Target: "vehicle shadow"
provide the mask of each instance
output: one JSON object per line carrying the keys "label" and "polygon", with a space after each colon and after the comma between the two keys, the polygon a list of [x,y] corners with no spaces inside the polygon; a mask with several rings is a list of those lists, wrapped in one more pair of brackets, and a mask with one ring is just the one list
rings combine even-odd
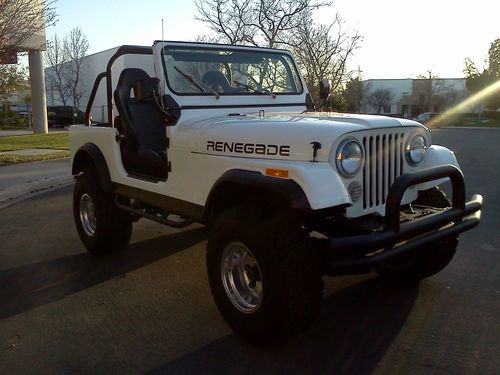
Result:
{"label": "vehicle shadow", "polygon": [[413,306],[418,294],[418,286],[409,286],[395,285],[376,277],[344,289],[326,299],[323,306],[319,319],[309,331],[279,347],[257,347],[249,344],[234,335],[226,336],[182,357],[178,358],[150,371],[149,374],[190,374],[194,373],[213,374],[300,374],[308,373],[343,374],[367,374],[371,373],[403,326]]}
{"label": "vehicle shadow", "polygon": [[32,264],[11,269],[0,272],[0,320],[4,319],[47,303],[54,302],[74,293],[111,279],[115,278],[186,249],[195,244],[206,239],[206,229],[202,227],[193,229],[132,244],[118,255],[102,257],[95,257],[85,252],[44,262]]}

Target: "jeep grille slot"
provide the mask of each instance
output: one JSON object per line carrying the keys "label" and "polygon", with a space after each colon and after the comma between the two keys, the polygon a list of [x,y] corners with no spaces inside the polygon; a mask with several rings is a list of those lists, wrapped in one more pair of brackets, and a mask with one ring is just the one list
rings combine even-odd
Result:
{"label": "jeep grille slot", "polygon": [[389,189],[392,184],[403,172],[403,151],[404,133],[388,133],[365,136],[362,141],[365,155],[365,161],[363,171],[363,208],[366,209],[384,205]]}

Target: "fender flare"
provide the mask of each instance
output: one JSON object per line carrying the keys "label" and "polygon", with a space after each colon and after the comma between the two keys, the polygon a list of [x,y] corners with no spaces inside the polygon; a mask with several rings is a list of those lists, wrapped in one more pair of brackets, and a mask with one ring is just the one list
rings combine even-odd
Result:
{"label": "fender flare", "polygon": [[102,190],[106,192],[112,192],[112,182],[106,160],[99,148],[94,143],[86,143],[78,149],[73,159],[72,166],[72,174],[75,176],[82,172],[84,164],[91,164],[95,168]]}
{"label": "fender flare", "polygon": [[234,169],[226,172],[218,179],[212,187],[207,198],[204,213],[204,217],[210,215],[214,203],[219,189],[226,184],[238,185],[242,187],[257,188],[280,194],[290,205],[290,207],[298,209],[312,209],[306,195],[302,189],[294,180],[272,177],[263,175],[259,172],[246,170]]}

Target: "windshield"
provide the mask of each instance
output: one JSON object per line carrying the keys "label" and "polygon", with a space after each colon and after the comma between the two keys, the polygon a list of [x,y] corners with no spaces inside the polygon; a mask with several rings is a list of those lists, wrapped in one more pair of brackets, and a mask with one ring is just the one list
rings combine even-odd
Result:
{"label": "windshield", "polygon": [[273,96],[287,94],[302,94],[303,88],[293,61],[287,54],[276,52],[248,51],[235,49],[188,47],[164,47],[164,58],[167,75],[168,85],[175,94],[184,95],[269,95]]}

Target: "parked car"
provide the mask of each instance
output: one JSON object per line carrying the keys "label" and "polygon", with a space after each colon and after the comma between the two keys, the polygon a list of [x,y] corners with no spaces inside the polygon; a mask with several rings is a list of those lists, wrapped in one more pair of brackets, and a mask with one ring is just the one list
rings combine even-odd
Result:
{"label": "parked car", "polygon": [[82,124],[84,121],[84,114],[80,109],[69,106],[48,106],[47,109],[48,126],[51,127],[57,126],[62,127],[71,125],[76,124]]}
{"label": "parked car", "polygon": [[441,113],[433,112],[425,112],[418,115],[418,116],[415,120],[425,125],[425,124],[429,123],[432,119],[436,118]]}

